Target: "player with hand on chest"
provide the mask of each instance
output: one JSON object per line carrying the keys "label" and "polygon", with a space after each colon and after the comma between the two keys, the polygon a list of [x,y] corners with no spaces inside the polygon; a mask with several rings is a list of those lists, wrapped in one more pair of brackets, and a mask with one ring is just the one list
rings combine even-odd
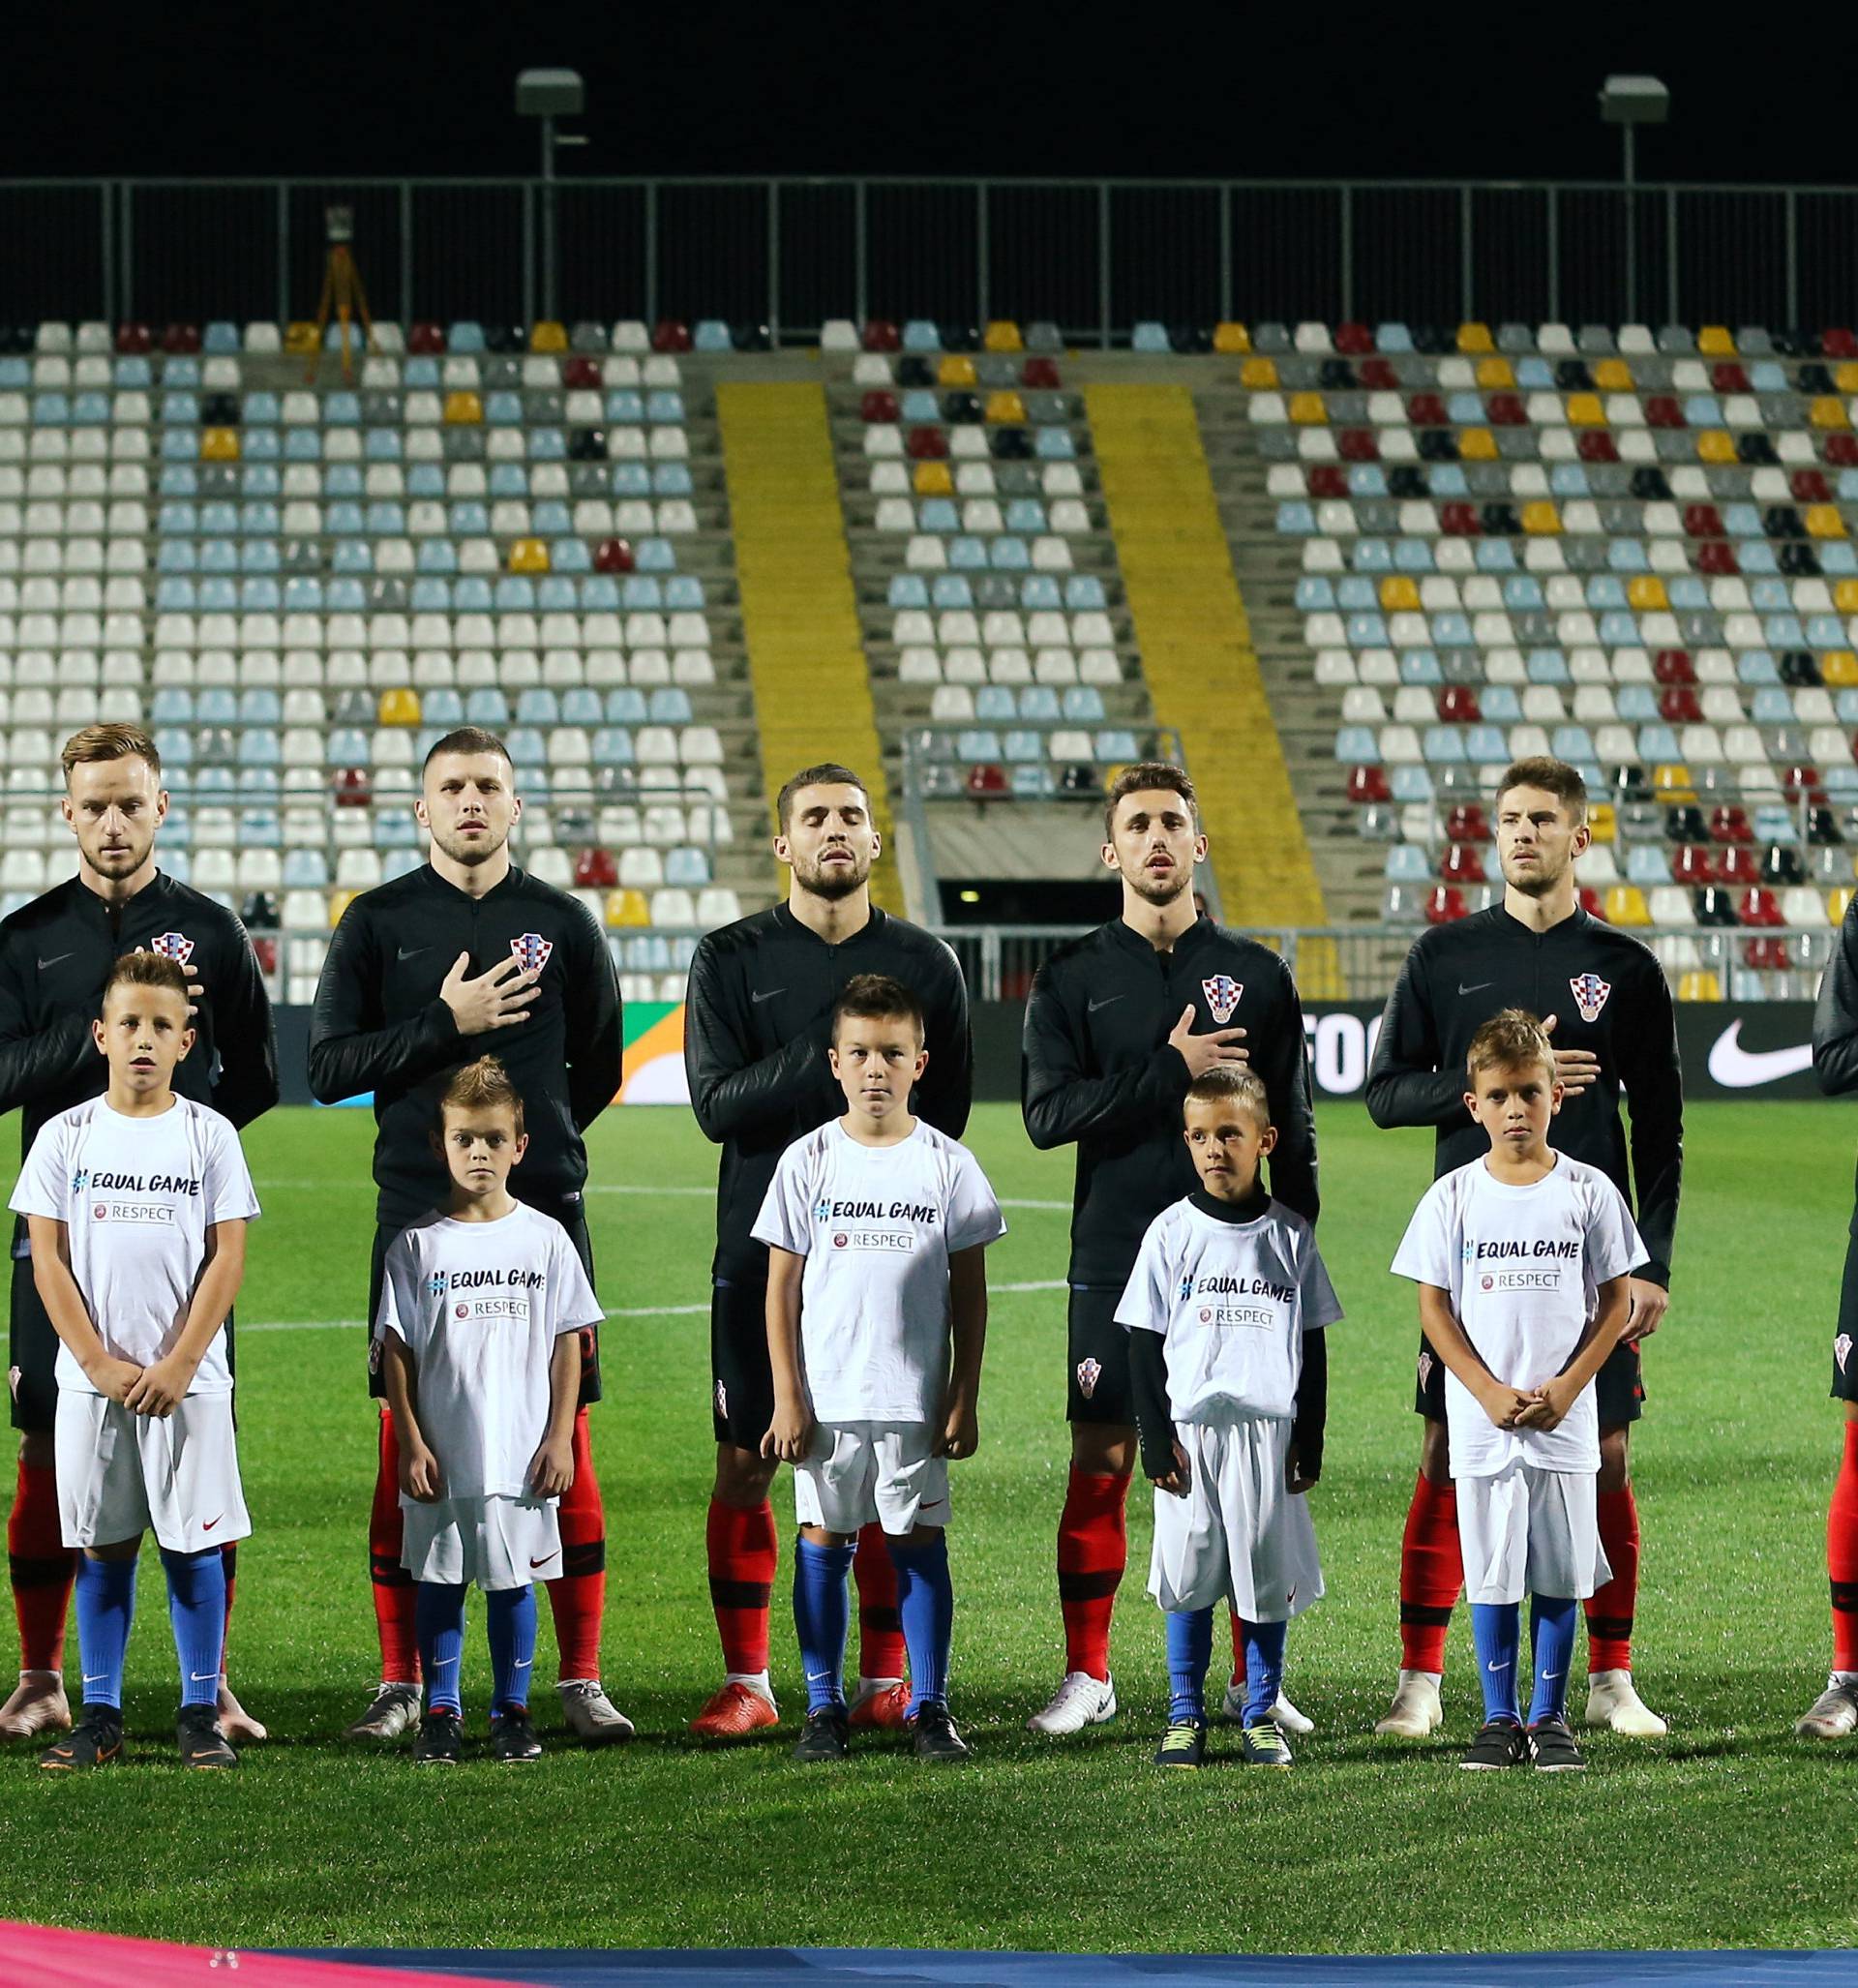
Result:
{"label": "player with hand on chest", "polygon": [[[1554,1125],[1555,1149],[1603,1173],[1635,1210],[1650,1260],[1629,1281],[1629,1323],[1597,1379],[1601,1451],[1599,1523],[1613,1580],[1588,1602],[1589,1677],[1586,1722],[1642,1737],[1663,1733],[1666,1724],[1638,1699],[1631,1669],[1639,1557],[1639,1520],[1630,1474],[1630,1430],[1645,1401],[1638,1347],[1665,1313],[1682,1168],[1682,1084],[1671,993],[1659,959],[1639,941],[1590,917],[1578,904],[1574,864],[1589,844],[1586,787],[1575,768],[1542,757],[1515,763],[1501,775],[1495,798],[1497,847],[1506,885],[1502,904],[1419,936],[1388,999],[1365,1093],[1376,1125],[1435,1127],[1435,1177],[1481,1157],[1484,1137],[1464,1104],[1463,1061],[1477,1030],[1496,1012],[1514,1008],[1544,1017],[1565,1099]],[[1424,1419],[1420,1470],[1403,1535],[1400,1581],[1401,1666],[1394,1701],[1376,1732],[1422,1738],[1438,1725],[1447,1627],[1463,1581],[1445,1401],[1445,1371],[1423,1334],[1414,1406]],[[1630,1141],[1619,1112],[1622,1091],[1630,1097]]]}
{"label": "player with hand on chest", "polygon": [[[1065,1675],[1051,1702],[1029,1722],[1033,1731],[1068,1735],[1116,1714],[1108,1638],[1115,1598],[1126,1562],[1125,1503],[1138,1449],[1126,1334],[1115,1315],[1150,1222],[1197,1180],[1181,1134],[1181,1103],[1193,1080],[1217,1066],[1248,1067],[1263,1080],[1278,1140],[1270,1160],[1273,1195],[1312,1223],[1318,1212],[1315,1138],[1301,1000],[1281,957],[1197,912],[1192,874],[1207,854],[1191,780],[1179,767],[1143,763],[1124,769],[1106,795],[1102,860],[1122,879],[1122,916],[1057,950],[1038,971],[1025,1015],[1022,1062],[1022,1115],[1034,1147],[1077,1146],[1068,1284],[1067,1412],[1071,1432],[1071,1465],[1058,1538],[1058,1582],[1065,1643]],[[1222,1709],[1235,1718],[1243,1709],[1244,1626],[1234,1618],[1235,1675]],[[1281,1698],[1275,1715],[1296,1730],[1302,1717]]]}

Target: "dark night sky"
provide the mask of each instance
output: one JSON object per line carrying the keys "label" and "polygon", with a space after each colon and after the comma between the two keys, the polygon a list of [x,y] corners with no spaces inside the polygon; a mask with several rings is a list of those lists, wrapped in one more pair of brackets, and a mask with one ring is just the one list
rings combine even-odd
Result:
{"label": "dark night sky", "polygon": [[918,5],[810,10],[679,3],[654,6],[316,5],[219,14],[209,8],[33,7],[15,15],[1,81],[8,176],[531,171],[536,141],[510,107],[513,72],[528,63],[577,66],[588,82],[590,150],[568,156],[566,170],[618,173],[884,172],[1166,176],[1613,177],[1619,136],[1599,126],[1593,97],[1604,69],[1660,73],[1675,92],[1676,121],[1641,140],[1645,178],[1848,181],[1846,63],[1787,61],[1780,87],[1749,80],[1743,38],[1662,25],[1649,9],[1598,25],[1534,9],[1514,27],[1490,10],[1383,10],[1370,22],[1297,8],[1078,10],[1094,25],[1069,35],[1062,10]]}

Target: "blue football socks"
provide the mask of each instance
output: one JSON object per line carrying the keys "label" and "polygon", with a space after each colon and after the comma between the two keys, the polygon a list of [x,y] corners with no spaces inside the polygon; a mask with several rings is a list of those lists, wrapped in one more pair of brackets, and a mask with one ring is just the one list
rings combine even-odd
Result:
{"label": "blue football socks", "polygon": [[927,1703],[945,1703],[952,1635],[953,1599],[944,1533],[940,1530],[907,1539],[886,1539],[898,1575],[899,1609],[910,1665],[912,1693],[908,1715],[913,1717]]}
{"label": "blue football socks", "polygon": [[493,1665],[493,1713],[526,1709],[537,1636],[537,1612],[533,1583],[485,1592],[488,1636]]}
{"label": "blue football socks", "polygon": [[225,1618],[225,1581],[222,1551],[217,1545],[192,1554],[161,1550],[161,1557],[167,1583],[170,1618],[179,1664],[182,1705],[217,1704],[223,1658]]}
{"label": "blue football socks", "polygon": [[835,1547],[817,1544],[801,1536],[796,1543],[794,1581],[794,1612],[807,1688],[809,1712],[844,1702],[843,1672],[850,1619],[848,1581],[855,1551],[854,1545]]}
{"label": "blue football socks", "polygon": [[462,1717],[461,1674],[464,1631],[466,1584],[418,1581],[416,1585],[415,1625],[429,1711],[448,1710]]}
{"label": "blue football socks", "polygon": [[137,1558],[101,1560],[79,1554],[75,1589],[83,1703],[121,1707],[126,1650],[135,1611]]}
{"label": "blue football socks", "polygon": [[1211,1606],[1200,1610],[1169,1611],[1164,1616],[1170,1690],[1169,1722],[1205,1719],[1205,1677],[1211,1660],[1214,1610]]}
{"label": "blue football socks", "polygon": [[1546,1718],[1565,1719],[1569,1673],[1574,1647],[1578,1610],[1573,1598],[1534,1596],[1531,1618],[1535,1677],[1528,1722],[1533,1725]]}
{"label": "blue football socks", "polygon": [[1256,1622],[1246,1620],[1242,1623],[1245,1669],[1245,1702],[1243,1719],[1246,1727],[1270,1721],[1280,1691],[1288,1626],[1287,1621]]}
{"label": "blue football socks", "polygon": [[1477,1655],[1486,1723],[1500,1720],[1520,1724],[1517,1673],[1520,1638],[1520,1608],[1518,1603],[1495,1604],[1473,1603],[1471,1610],[1475,1650]]}

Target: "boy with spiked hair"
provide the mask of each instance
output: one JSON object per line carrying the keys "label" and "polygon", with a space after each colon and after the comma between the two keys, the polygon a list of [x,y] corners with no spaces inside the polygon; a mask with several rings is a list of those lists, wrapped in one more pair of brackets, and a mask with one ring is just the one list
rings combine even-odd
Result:
{"label": "boy with spiked hair", "polygon": [[176,1734],[186,1767],[228,1768],[237,1762],[217,1717],[227,1590],[222,1547],[251,1533],[237,1463],[225,1323],[243,1275],[246,1225],[259,1211],[235,1130],[220,1113],[174,1092],[175,1069],[195,1045],[186,971],[171,957],[138,950],[116,959],[91,1037],[109,1067],[105,1092],[46,1121],[34,1141],[10,1205],[28,1221],[37,1292],[61,1342],[57,1359],[56,1472],[64,1545],[81,1551],[75,1590],[84,1702],[72,1732],[42,1753],[40,1766],[64,1772],[105,1766],[121,1759],[123,1680],[142,1533],[154,1529],[166,1578],[182,1689]]}
{"label": "boy with spiked hair", "polygon": [[572,1483],[583,1331],[603,1317],[578,1252],[562,1223],[512,1196],[508,1177],[528,1147],[522,1098],[498,1059],[486,1055],[455,1071],[443,1089],[434,1142],[448,1171],[452,1188],[445,1206],[405,1230],[387,1249],[375,1336],[399,1440],[399,1485],[405,1516],[404,1563],[416,1584],[415,1620],[427,1702],[412,1758],[416,1765],[456,1764],[462,1752],[461,1673],[466,1587],[474,1581],[484,1590],[494,1672],[490,1752],[501,1762],[532,1762],[542,1751],[528,1713],[528,1687],[536,1639],[535,1581],[559,1576],[563,1551],[556,1503]]}
{"label": "boy with spiked hair", "polygon": [[1274,1712],[1280,1690],[1288,1619],[1322,1596],[1323,1581],[1304,1495],[1320,1475],[1327,1392],[1326,1328],[1343,1316],[1307,1221],[1270,1196],[1260,1182],[1260,1164],[1276,1143],[1266,1086],[1249,1069],[1214,1065],[1189,1083],[1183,1105],[1184,1137],[1201,1185],[1152,1222],[1115,1315],[1129,1335],[1128,1360],[1145,1472],[1156,1488],[1150,1589],[1166,1614],[1170,1691],[1169,1723],[1154,1759],[1160,1766],[1196,1767],[1203,1762],[1207,1726],[1204,1691],[1216,1604],[1228,1602],[1242,1638],[1244,1671],[1242,1756],[1246,1762],[1288,1768],[1292,1756]]}
{"label": "boy with spiked hair", "polygon": [[[1585,1766],[1564,1716],[1579,1603],[1611,1578],[1598,1530],[1599,1425],[1594,1380],[1628,1322],[1628,1276],[1648,1260],[1622,1194],[1602,1170],[1551,1150],[1545,1135],[1564,1096],[1550,1039],[1535,1015],[1511,1008],[1478,1028],[1467,1048],[1464,1104],[1488,1138],[1488,1154],[1439,1178],[1422,1200],[1391,1267],[1419,1284],[1421,1325],[1447,1370],[1445,1396],[1462,1556],[1486,1717],[1461,1767],[1501,1769],[1527,1762],[1551,1772]],[[1517,1695],[1521,1600],[1531,1594],[1534,1678],[1526,1731]]]}
{"label": "boy with spiked hair", "polygon": [[842,1677],[849,1622],[847,1582],[866,1526],[882,1525],[882,1543],[894,1564],[912,1687],[905,1722],[918,1759],[947,1762],[968,1757],[945,1702],[953,1607],[944,1533],[949,1514],[947,1461],[972,1457],[978,1443],[977,1400],[986,1320],[984,1249],[1005,1232],[998,1203],[973,1154],[910,1110],[927,1063],[922,1004],[907,986],[885,976],[861,975],[849,981],[830,1013],[829,1063],[847,1107],[844,1114],[784,1151],[752,1231],[770,1254],[765,1316],[775,1401],[762,1455],[794,1464],[799,1531],[793,1596],[810,1705],[794,1757],[811,1762],[844,1758],[851,1727]]}

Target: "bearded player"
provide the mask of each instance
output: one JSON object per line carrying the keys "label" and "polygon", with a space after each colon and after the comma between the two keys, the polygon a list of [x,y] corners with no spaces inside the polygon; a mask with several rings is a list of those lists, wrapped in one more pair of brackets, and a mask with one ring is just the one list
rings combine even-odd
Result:
{"label": "bearded player", "polygon": [[[1589,916],[1578,904],[1574,863],[1589,845],[1586,788],[1575,768],[1545,756],[1516,762],[1503,773],[1495,795],[1496,845],[1506,886],[1500,905],[1420,934],[1388,1000],[1365,1091],[1375,1124],[1435,1128],[1435,1178],[1481,1158],[1488,1141],[1464,1106],[1464,1061],[1472,1036],[1497,1011],[1517,1008],[1544,1017],[1566,1099],[1551,1130],[1554,1148],[1603,1172],[1629,1200],[1650,1261],[1628,1280],[1629,1323],[1596,1378],[1601,1438],[1598,1525],[1612,1579],[1586,1602],[1590,1671],[1585,1723],[1642,1737],[1664,1733],[1665,1722],[1639,1700],[1631,1667],[1640,1540],[1629,1464],[1630,1431],[1645,1401],[1639,1348],[1665,1313],[1682,1167],[1682,1086],[1671,992],[1657,957],[1637,940]],[[1448,1623],[1463,1583],[1456,1497],[1451,1474],[1442,1363],[1422,1337],[1415,1408],[1423,1418],[1421,1465],[1403,1537],[1400,1584],[1401,1666],[1394,1700],[1376,1732],[1419,1738],[1441,1723],[1440,1686]],[[1630,1140],[1619,1112],[1622,1088],[1630,1099]]]}
{"label": "bearded player", "polygon": [[[279,1090],[273,1022],[264,981],[243,925],[230,911],[159,869],[154,846],[168,808],[158,751],[146,734],[131,726],[95,725],[75,733],[63,746],[63,817],[77,841],[78,872],[0,922],[0,1110],[20,1109],[23,1155],[46,1121],[105,1091],[109,1069],[90,1039],[102,993],[119,956],[141,949],[165,953],[187,972],[195,1047],[173,1072],[176,1093],[217,1111],[241,1130],[277,1102]],[[23,1737],[72,1725],[62,1678],[63,1646],[77,1556],[63,1545],[54,1464],[57,1337],[35,1285],[24,1219],[15,1230],[10,1367],[13,1425],[21,1431],[17,1486],[8,1528],[9,1559],[21,1650],[19,1685],[0,1709],[0,1737]],[[217,1710],[226,1737],[243,1743],[266,1737],[222,1680]],[[236,1580],[236,1547],[223,1551],[228,1620]]]}
{"label": "bearded player", "polygon": [[[721,1145],[711,1313],[712,1418],[717,1462],[706,1525],[708,1572],[725,1678],[692,1722],[692,1732],[710,1740],[738,1739],[778,1723],[768,1671],[768,1623],[778,1547],[769,1492],[777,1463],[760,1453],[774,1403],[766,1317],[767,1248],[751,1234],[783,1151],[844,1111],[845,1099],[828,1063],[833,1009],[847,982],[858,975],[885,975],[911,989],[924,1009],[927,1063],[910,1109],[943,1134],[959,1139],[973,1098],[967,988],[952,951],[942,940],[870,903],[869,877],[883,848],[862,779],[845,766],[826,762],[796,772],[777,796],[774,856],[790,872],[787,900],[704,937],[692,960],[685,1018],[686,1068],[692,1106],[704,1134]],[[902,1728],[910,1705],[895,1571],[879,1523],[859,1532],[853,1567],[859,1597],[859,1684],[849,1712],[851,1727]]]}
{"label": "bearded player", "polygon": [[[457,1069],[494,1052],[524,1102],[528,1147],[511,1187],[518,1198],[562,1224],[592,1282],[593,1267],[584,1198],[587,1167],[584,1131],[616,1096],[622,1073],[621,1008],[616,976],[603,935],[583,903],[514,866],[507,841],[523,811],[508,752],[494,734],[466,727],[437,739],[427,756],[415,816],[431,839],[429,862],[356,898],[341,918],[322,971],[308,1044],[311,1091],[326,1104],[372,1090],[377,1128],[373,1168],[378,1190],[368,1317],[378,1317],[385,1250],[398,1233],[445,1200],[450,1176],[431,1135],[445,1087]],[[581,1401],[573,1427],[574,1478],[559,1506],[563,1574],[547,1582],[560,1660],[558,1691],[567,1728],[590,1746],[632,1737],[632,1726],[608,1699],[600,1682],[600,1638],[605,1596],[605,1521],[590,1449],[585,1403],[599,1398],[597,1342],[591,1329],[584,1333]],[[415,1584],[404,1564],[397,1431],[383,1403],[369,1548],[381,1660],[381,1684],[347,1737],[388,1742],[419,1721]],[[371,1365],[371,1394],[381,1394],[379,1371]]]}
{"label": "bearded player", "polygon": [[[1316,1151],[1301,1000],[1281,957],[1199,912],[1193,872],[1208,857],[1193,786],[1184,770],[1167,764],[1135,764],[1119,774],[1106,795],[1102,861],[1122,880],[1121,917],[1057,950],[1037,973],[1025,1015],[1022,1070],[1022,1115],[1037,1148],[1078,1147],[1069,1269],[1067,1399],[1072,1461],[1058,1538],[1058,1582],[1065,1643],[1065,1675],[1051,1702],[1029,1722],[1034,1732],[1065,1735],[1113,1717],[1118,1707],[1109,1661],[1110,1617],[1126,1560],[1125,1505],[1138,1447],[1126,1332],[1115,1315],[1150,1225],[1163,1209],[1192,1191],[1199,1180],[1179,1127],[1188,1086],[1213,1068],[1250,1068],[1264,1082],[1278,1141],[1269,1164],[1272,1195],[1313,1223],[1318,1212]],[[1296,1730],[1308,1726],[1280,1695],[1274,1715]],[[1235,1678],[1243,1681],[1243,1625],[1234,1618]],[[1239,1717],[1245,1694],[1228,1691],[1225,1713]]]}

